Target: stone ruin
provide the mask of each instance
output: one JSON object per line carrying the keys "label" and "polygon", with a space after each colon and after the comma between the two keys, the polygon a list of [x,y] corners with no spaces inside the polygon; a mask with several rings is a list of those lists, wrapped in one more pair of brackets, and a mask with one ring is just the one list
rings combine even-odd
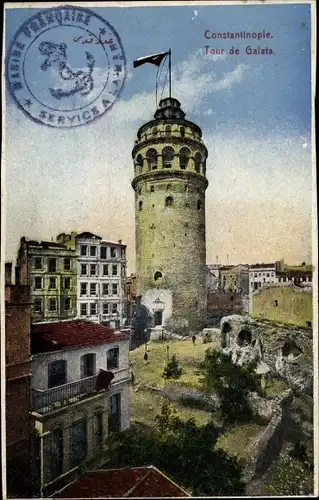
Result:
{"label": "stone ruin", "polygon": [[239,365],[249,362],[257,362],[256,372],[262,375],[263,379],[276,378],[285,381],[289,388],[280,395],[273,397],[260,398],[255,395],[258,413],[262,410],[264,416],[268,413],[271,418],[264,432],[250,444],[249,459],[244,472],[244,480],[248,486],[246,493],[249,494],[249,485],[264,474],[274,459],[280,452],[284,442],[303,442],[310,451],[313,447],[313,342],[312,329],[259,321],[245,316],[233,315],[222,318],[220,327],[221,351],[230,355],[233,362]]}
{"label": "stone ruin", "polygon": [[273,375],[283,380],[297,393],[305,392],[311,396],[313,392],[313,367],[312,330],[299,327],[284,326],[279,324],[262,322],[245,316],[233,315],[221,318],[221,351],[231,355],[232,361],[240,366],[248,362],[257,362],[256,372],[267,378]]}

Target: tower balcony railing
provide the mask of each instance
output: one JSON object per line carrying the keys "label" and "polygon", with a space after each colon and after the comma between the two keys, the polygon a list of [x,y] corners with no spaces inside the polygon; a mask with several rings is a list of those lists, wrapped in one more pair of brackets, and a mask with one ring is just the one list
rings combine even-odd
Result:
{"label": "tower balcony railing", "polygon": [[179,131],[173,131],[169,134],[168,134],[164,131],[158,131],[156,134],[152,133],[146,133],[142,135],[140,141],[138,140],[135,141],[135,144],[137,144],[141,141],[147,141],[159,139],[164,139],[168,140],[172,138],[178,138],[182,137],[186,139],[192,139],[197,141],[198,142],[203,142],[203,140],[198,136],[193,136],[195,135],[189,132],[185,132],[184,136],[180,135]]}
{"label": "tower balcony railing", "polygon": [[[77,402],[88,397],[96,392],[96,382],[98,374],[94,376],[83,378],[74,382],[48,389],[43,390],[37,389],[32,389],[32,410],[42,415]],[[125,381],[129,379],[129,371],[128,366],[124,368],[111,370],[114,374],[114,378],[111,383],[111,386]]]}

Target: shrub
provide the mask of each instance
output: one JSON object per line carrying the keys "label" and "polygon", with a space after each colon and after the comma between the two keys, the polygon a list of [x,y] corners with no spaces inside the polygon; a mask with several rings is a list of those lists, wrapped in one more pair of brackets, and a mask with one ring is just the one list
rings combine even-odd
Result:
{"label": "shrub", "polygon": [[176,355],[173,355],[171,359],[168,362],[165,368],[162,376],[167,379],[171,378],[176,379],[180,378],[180,377],[182,373],[182,369],[179,364],[176,358]]}

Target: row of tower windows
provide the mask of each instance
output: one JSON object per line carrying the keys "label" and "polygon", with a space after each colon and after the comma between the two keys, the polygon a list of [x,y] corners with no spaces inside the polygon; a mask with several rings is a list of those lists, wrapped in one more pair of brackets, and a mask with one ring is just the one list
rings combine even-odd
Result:
{"label": "row of tower windows", "polygon": [[[173,207],[174,205],[174,200],[172,196],[169,196],[165,198],[165,207]],[[197,210],[201,210],[202,205],[201,200],[197,200],[196,205]],[[142,211],[143,209],[143,202],[144,201],[140,200],[138,205],[139,209],[139,211]],[[190,205],[187,203],[184,205],[188,207]]]}
{"label": "row of tower windows", "polygon": [[[171,137],[172,130],[171,126],[167,125],[165,128],[165,136],[167,137]],[[157,137],[158,134],[161,134],[162,131],[158,130],[157,127],[153,127],[152,132],[153,137]],[[181,127],[176,131],[179,131],[181,137],[185,137],[186,132],[185,127]],[[191,130],[191,132],[186,134],[193,138],[197,137],[196,136],[195,132]]]}
{"label": "row of tower windows", "polygon": [[[172,168],[173,158],[176,154],[173,148],[167,145],[162,151],[162,168]],[[154,148],[150,148],[146,154],[147,165],[149,170],[156,170],[158,167],[158,156],[160,156]],[[179,157],[179,164],[180,168],[184,170],[187,168],[189,161],[191,157],[191,153],[190,149],[186,147],[182,147],[178,155]],[[200,168],[204,161],[201,153],[197,152],[194,157],[195,167],[195,171],[200,174]],[[136,159],[136,166],[143,168],[144,161],[143,157],[140,153]]]}
{"label": "row of tower windows", "polygon": [[172,137],[172,132],[173,130],[174,136],[177,132],[182,137],[188,137],[196,140],[200,139],[200,135],[191,129],[186,129],[182,126],[176,129],[177,128],[172,129],[171,125],[167,125],[164,130],[158,129],[156,126],[152,128],[151,133],[152,134],[143,134],[142,138],[146,139],[152,137],[152,138],[163,137],[168,138]]}
{"label": "row of tower windows", "polygon": [[[199,193],[201,193],[201,189],[199,188],[192,188],[192,191]],[[172,185],[171,184],[167,184],[166,186],[166,190],[168,191],[172,189]],[[155,192],[156,187],[153,185],[151,185],[150,188],[150,192]],[[188,185],[184,185],[184,191],[186,192],[190,191],[190,189]],[[138,190],[138,194],[141,195],[142,193],[142,188],[139,188]],[[165,188],[163,187],[165,186],[162,185],[158,186],[158,189]]]}

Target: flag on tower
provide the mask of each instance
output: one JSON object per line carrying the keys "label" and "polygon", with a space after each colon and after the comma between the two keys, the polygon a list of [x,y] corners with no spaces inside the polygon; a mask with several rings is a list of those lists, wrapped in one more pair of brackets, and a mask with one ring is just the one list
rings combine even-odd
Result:
{"label": "flag on tower", "polygon": [[169,54],[169,50],[168,52],[159,53],[139,58],[133,62],[133,67],[135,68],[145,63],[149,63],[153,64],[157,66],[161,66],[160,65],[165,56]]}

